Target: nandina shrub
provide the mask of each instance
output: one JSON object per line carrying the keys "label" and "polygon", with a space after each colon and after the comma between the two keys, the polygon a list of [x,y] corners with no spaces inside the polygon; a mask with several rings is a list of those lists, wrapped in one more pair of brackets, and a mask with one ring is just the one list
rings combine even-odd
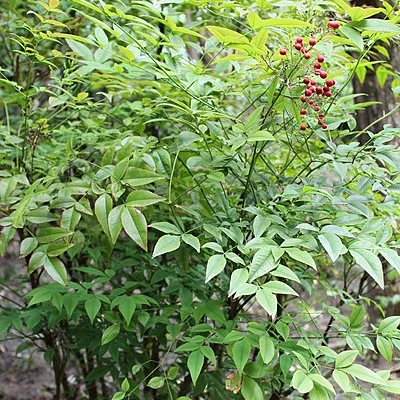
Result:
{"label": "nandina shrub", "polygon": [[[400,132],[390,125],[361,146],[355,139],[365,132],[356,130],[350,79],[373,65],[368,58],[378,40],[388,41],[400,32],[390,4],[379,10],[350,7],[343,1],[310,6],[223,3],[223,8],[212,2],[155,5],[149,2],[123,3],[51,0],[47,3],[9,3],[1,31],[7,34],[7,69],[2,70],[0,98],[4,107],[1,135],[3,150],[0,192],[2,219],[1,249],[4,255],[10,242],[18,241],[24,270],[0,281],[12,302],[1,310],[1,333],[22,339],[18,352],[36,346],[54,368],[57,398],[75,399],[83,389],[83,398],[218,399],[243,398],[247,400],[290,398],[330,399],[340,392],[357,399],[382,399],[400,392],[399,383],[389,370],[374,371],[365,365],[377,351],[389,364],[400,347],[399,316],[385,315],[375,297],[398,280],[399,153],[390,143]],[[75,380],[67,380],[67,367],[71,367]],[[369,18],[381,11],[387,20]]]}

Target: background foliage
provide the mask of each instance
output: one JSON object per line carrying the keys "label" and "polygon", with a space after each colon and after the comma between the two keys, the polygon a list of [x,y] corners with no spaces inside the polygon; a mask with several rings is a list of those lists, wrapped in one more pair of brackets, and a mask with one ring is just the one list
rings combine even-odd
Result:
{"label": "background foliage", "polygon": [[[7,272],[0,281],[5,302],[0,314],[0,333],[21,339],[18,353],[36,347],[53,366],[56,386],[55,398],[238,399],[249,400],[291,398],[329,399],[342,392],[352,399],[384,399],[400,392],[400,382],[390,377],[390,370],[372,371],[364,362],[377,352],[390,364],[400,348],[400,317],[395,315],[400,267],[398,226],[400,153],[392,144],[400,129],[389,125],[373,134],[370,126],[358,131],[355,112],[375,102],[355,103],[350,82],[355,75],[362,82],[368,70],[374,71],[382,87],[390,76],[395,99],[400,84],[388,61],[377,65],[372,56],[390,46],[400,33],[396,6],[383,1],[381,8],[352,7],[343,0],[316,2],[110,1],[71,0],[42,2],[12,0],[2,5],[0,64],[1,142],[1,252],[4,256],[10,244],[18,240],[24,271]],[[315,78],[317,87],[326,87],[321,68],[333,82],[325,96],[312,93],[304,99],[307,82]],[[302,38],[307,56],[293,47]],[[75,382],[68,381],[66,368],[74,368]],[[339,21],[339,29],[329,27],[329,20]],[[316,38],[316,46],[308,45],[310,38]],[[362,146],[357,139],[368,135]],[[316,68],[318,54],[324,59]]]}

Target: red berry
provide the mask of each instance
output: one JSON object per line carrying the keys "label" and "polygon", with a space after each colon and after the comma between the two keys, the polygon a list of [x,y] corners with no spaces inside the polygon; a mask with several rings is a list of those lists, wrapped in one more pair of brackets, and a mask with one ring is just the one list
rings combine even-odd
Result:
{"label": "red berry", "polygon": [[308,78],[304,78],[303,81],[303,83],[307,85],[310,84],[310,79]]}
{"label": "red berry", "polygon": [[315,81],[314,79],[310,81],[310,84],[314,86],[316,85],[316,79]]}
{"label": "red berry", "polygon": [[306,115],[307,111],[305,109],[301,109],[300,112],[301,115]]}
{"label": "red berry", "polygon": [[306,124],[305,126],[304,124],[300,126],[300,130],[305,131],[307,129]]}
{"label": "red berry", "polygon": [[327,127],[327,124],[323,123],[322,125],[322,129],[327,129],[328,125]]}
{"label": "red berry", "polygon": [[284,56],[287,55],[287,50],[283,48],[281,49],[280,50],[280,55]]}
{"label": "red berry", "polygon": [[320,95],[323,93],[323,88],[319,86],[317,87],[316,88],[316,93]]}
{"label": "red berry", "polygon": [[313,100],[309,100],[308,103],[310,105],[311,105],[315,102]]}
{"label": "red berry", "polygon": [[324,92],[324,95],[327,97],[331,97],[332,93],[329,91],[328,92]]}
{"label": "red berry", "polygon": [[301,37],[297,37],[296,39],[296,43],[302,44],[303,42],[303,38]]}
{"label": "red berry", "polygon": [[319,62],[315,62],[314,65],[314,69],[320,69],[321,68],[321,64]]}
{"label": "red berry", "polygon": [[302,47],[301,43],[296,43],[294,46],[296,50],[300,51],[302,48]]}
{"label": "red berry", "polygon": [[315,107],[314,105],[314,109],[317,113],[320,109],[320,108],[317,104]]}
{"label": "red berry", "polygon": [[315,69],[314,72],[316,76],[317,74],[317,77],[320,73],[320,69]]}
{"label": "red berry", "polygon": [[311,46],[315,46],[317,42],[315,38],[311,38],[309,41],[309,45]]}
{"label": "red berry", "polygon": [[338,29],[340,27],[340,23],[337,21],[329,21],[328,23],[328,27],[334,29]]}
{"label": "red berry", "polygon": [[334,86],[336,82],[332,79],[330,79],[326,81],[326,85],[329,87]]}
{"label": "red berry", "polygon": [[305,96],[304,95],[300,97],[301,102],[306,102],[307,101]]}
{"label": "red berry", "polygon": [[321,70],[319,75],[320,75],[321,78],[324,79],[326,78],[328,74],[327,73],[326,71],[322,70]]}
{"label": "red berry", "polygon": [[320,63],[324,62],[325,59],[323,55],[320,54],[319,56],[318,54],[317,61]]}
{"label": "red berry", "polygon": [[323,114],[322,112],[321,115],[320,113],[318,117],[320,118],[324,118],[325,116],[324,112]]}
{"label": "red berry", "polygon": [[331,89],[327,86],[324,86],[323,89],[324,92],[329,92],[330,90]]}
{"label": "red berry", "polygon": [[319,120],[318,121],[318,125],[322,125],[323,123],[323,121]]}
{"label": "red berry", "polygon": [[304,93],[306,97],[307,96],[308,97],[312,95],[313,91],[312,93],[312,90],[308,89],[306,89]]}
{"label": "red berry", "polygon": [[305,59],[309,59],[311,57],[309,53],[305,53],[304,56]]}

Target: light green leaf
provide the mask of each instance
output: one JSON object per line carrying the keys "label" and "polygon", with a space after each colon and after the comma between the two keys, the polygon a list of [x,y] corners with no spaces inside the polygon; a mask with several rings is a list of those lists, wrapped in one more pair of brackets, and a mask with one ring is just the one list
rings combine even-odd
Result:
{"label": "light green leaf", "polygon": [[167,222],[156,222],[158,223],[153,223],[148,226],[155,229],[156,229],[164,233],[170,234],[174,234],[179,235],[182,233],[179,228],[172,224]]}
{"label": "light green leaf", "polygon": [[85,309],[90,320],[91,324],[93,324],[93,322],[101,307],[101,302],[97,297],[93,296],[91,297],[85,301]]}
{"label": "light green leaf", "polygon": [[206,283],[210,281],[210,280],[219,274],[224,270],[226,264],[226,260],[223,254],[217,254],[210,257],[207,263],[205,284]]}
{"label": "light green leaf", "polygon": [[232,273],[230,281],[230,285],[228,293],[228,297],[229,297],[236,293],[236,292],[242,284],[246,283],[249,275],[248,270],[245,268],[240,268],[242,269],[237,269]]}
{"label": "light green leaf", "polygon": [[164,178],[164,177],[152,171],[144,169],[136,168],[129,168],[122,180],[122,182],[127,184],[133,187],[146,185],[147,184],[152,183],[156,181]]}
{"label": "light green leaf", "polygon": [[227,28],[215,26],[207,26],[207,28],[211,33],[213,36],[217,38],[220,42],[224,44],[241,43],[248,44],[249,40],[243,35],[237,32]]}
{"label": "light green leaf", "polygon": [[377,256],[369,250],[363,249],[351,249],[350,252],[356,263],[368,273],[378,284],[383,290],[384,285],[383,268],[381,262]]}
{"label": "light green leaf", "polygon": [[264,335],[260,337],[259,341],[260,353],[263,360],[265,364],[269,364],[273,359],[275,355],[275,347],[273,342],[271,338],[267,335]]}
{"label": "light green leaf", "polygon": [[38,241],[33,237],[28,237],[30,238],[26,238],[21,242],[20,247],[20,255],[21,257],[25,257],[31,253],[33,251],[34,251],[38,244]]}
{"label": "light green leaf", "polygon": [[69,230],[57,227],[48,227],[46,228],[42,228],[37,236],[37,241],[42,244],[45,243],[49,243],[65,237],[71,236],[74,233],[70,231]]}
{"label": "light green leaf", "polygon": [[232,350],[232,357],[235,364],[238,370],[239,375],[242,375],[243,371],[244,368],[247,362],[251,352],[251,346],[247,338],[243,338],[242,340],[238,341],[233,345]]}
{"label": "light green leaf", "polygon": [[186,233],[181,236],[183,241],[187,244],[194,248],[199,254],[200,251],[200,242],[198,238],[191,234],[186,234]]}
{"label": "light green leaf", "polygon": [[358,364],[354,364],[352,365],[347,367],[341,370],[344,372],[360,380],[374,384],[384,384],[387,382],[377,374],[368,368],[362,365]]}
{"label": "light green leaf", "polygon": [[202,346],[200,349],[204,356],[208,359],[216,366],[217,362],[215,354],[212,348],[208,346]]}
{"label": "light green leaf", "polygon": [[276,139],[270,132],[266,131],[257,131],[259,132],[255,132],[249,135],[247,139],[248,142],[254,142],[265,141],[276,140]]}
{"label": "light green leaf", "polygon": [[195,387],[198,378],[201,372],[204,362],[204,356],[200,349],[191,353],[188,358],[187,363],[189,370],[194,385]]}
{"label": "light green leaf", "polygon": [[388,363],[392,363],[393,350],[392,346],[388,339],[385,338],[381,336],[377,336],[376,343],[378,350]]}
{"label": "light green leaf", "polygon": [[285,248],[285,252],[293,259],[297,261],[301,262],[312,267],[313,269],[317,270],[314,260],[310,254],[304,251],[294,248]]}
{"label": "light green leaf", "polygon": [[334,234],[332,233],[326,232],[326,233],[319,235],[318,238],[320,242],[328,254],[332,261],[333,262],[335,262],[339,256],[343,253],[343,244],[340,238]]}
{"label": "light green leaf", "polygon": [[395,250],[387,248],[381,248],[380,250],[380,254],[385,258],[392,267],[396,269],[399,274],[400,274],[400,257],[398,253]]}
{"label": "light green leaf", "polygon": [[115,323],[107,328],[103,333],[101,341],[101,345],[107,344],[108,343],[115,339],[118,335],[120,331],[120,325],[119,323]]}
{"label": "light green leaf", "polygon": [[378,330],[379,333],[390,334],[397,330],[397,329],[400,324],[400,316],[393,316],[385,318],[381,321],[379,325]]}
{"label": "light green leaf", "polygon": [[155,377],[151,378],[149,382],[146,386],[147,386],[153,389],[159,389],[164,386],[165,378],[161,376],[157,376],[159,377]]}
{"label": "light green leaf", "polygon": [[313,389],[314,385],[313,380],[305,374],[303,370],[296,370],[294,374],[290,385],[300,393],[307,393],[311,391]]}
{"label": "light green leaf", "polygon": [[335,361],[335,368],[343,368],[353,364],[359,353],[355,350],[348,350],[340,353],[337,357]]}
{"label": "light green leaf", "polygon": [[271,246],[265,246],[257,251],[253,257],[252,262],[250,266],[250,270],[249,277],[251,283],[256,279],[262,276],[275,269],[278,265],[278,261],[274,258]]}
{"label": "light green leaf", "polygon": [[147,251],[147,223],[145,218],[141,211],[134,208],[124,207],[121,213],[121,219],[122,225],[125,231],[138,246]]}
{"label": "light green leaf", "polygon": [[335,394],[336,394],[335,390],[331,383],[323,376],[318,374],[309,374],[308,376],[315,382],[322,386],[331,392]]}
{"label": "light green leaf", "polygon": [[113,244],[115,244],[122,229],[121,214],[124,206],[120,205],[110,211],[108,215],[108,224],[111,240]]}
{"label": "light green leaf", "polygon": [[336,382],[343,391],[345,393],[349,392],[350,390],[350,380],[347,374],[341,370],[337,370],[335,369],[332,374],[333,377]]}
{"label": "light green leaf", "polygon": [[158,203],[159,202],[164,200],[165,199],[149,191],[143,190],[138,190],[131,192],[128,196],[125,203],[129,206],[136,207],[143,207]]}
{"label": "light green leaf", "polygon": [[102,195],[96,200],[95,205],[95,214],[103,230],[106,234],[108,236],[110,236],[108,224],[108,215],[110,212],[112,208],[112,204],[113,204],[111,197],[106,193]]}
{"label": "light green leaf", "polygon": [[265,284],[261,286],[274,294],[286,294],[291,295],[298,296],[297,292],[293,290],[290,286],[285,283],[278,281],[270,281]]}
{"label": "light green leaf", "polygon": [[53,280],[63,285],[67,284],[67,273],[64,265],[61,260],[57,259],[59,258],[45,256],[43,267]]}
{"label": "light green leaf", "polygon": [[171,252],[176,250],[180,247],[181,241],[180,237],[175,235],[165,235],[161,237],[160,237],[155,246],[153,253],[152,258],[154,258],[160,255]]}
{"label": "light green leaf", "polygon": [[276,296],[269,291],[263,288],[259,288],[256,293],[256,298],[259,304],[263,307],[266,312],[272,316],[272,318],[275,318],[277,310],[277,300]]}
{"label": "light green leaf", "polygon": [[241,393],[244,399],[247,400],[264,400],[264,395],[263,391],[257,382],[252,378],[246,375],[243,378]]}

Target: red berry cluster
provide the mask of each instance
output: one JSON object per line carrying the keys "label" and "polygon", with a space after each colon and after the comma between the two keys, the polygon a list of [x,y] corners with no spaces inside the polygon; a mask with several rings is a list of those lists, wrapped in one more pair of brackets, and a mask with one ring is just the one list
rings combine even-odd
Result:
{"label": "red berry cluster", "polygon": [[[332,79],[326,80],[328,73],[322,67],[322,63],[324,63],[325,59],[324,55],[318,54],[313,65],[313,72],[316,76],[316,80],[307,76],[303,80],[305,87],[303,94],[300,98],[300,101],[306,105],[300,110],[300,115],[303,116],[307,115],[307,111],[306,107],[310,106],[313,112],[317,113],[317,120],[322,129],[326,129],[327,125],[324,121],[325,113],[319,113],[321,107],[317,104],[321,102],[321,97],[331,97],[332,95],[331,88],[337,83]],[[302,53],[304,59],[309,60],[311,56],[310,52],[317,43],[316,38],[310,38],[308,42],[309,48],[307,49],[304,45],[302,37],[297,37],[294,44],[294,49]],[[333,29],[338,29],[341,24],[337,21],[328,21],[327,27]],[[288,51],[284,48],[280,48],[280,55],[286,56]],[[304,123],[300,126],[300,130],[305,131],[308,126]]]}

